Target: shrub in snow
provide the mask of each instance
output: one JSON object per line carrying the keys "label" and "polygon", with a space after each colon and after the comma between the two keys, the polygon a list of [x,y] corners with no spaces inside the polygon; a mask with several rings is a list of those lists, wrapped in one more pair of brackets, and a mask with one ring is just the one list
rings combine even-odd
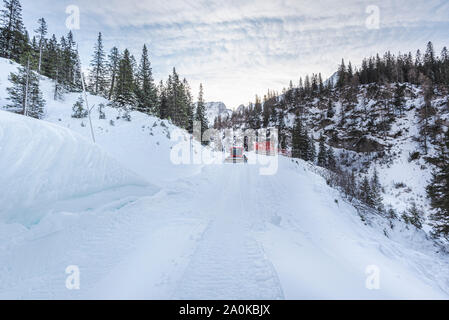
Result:
{"label": "shrub in snow", "polygon": [[127,111],[126,110],[122,117],[122,119],[126,120],[127,121],[131,121],[131,116],[129,112]]}
{"label": "shrub in snow", "polygon": [[99,119],[106,119],[106,116],[104,111],[103,110],[105,106],[103,103],[100,103],[98,109],[99,115]]}
{"label": "shrub in snow", "polygon": [[73,106],[72,110],[73,110],[72,118],[83,118],[87,117],[88,113],[87,110],[84,109],[84,101],[81,95],[78,99]]}
{"label": "shrub in snow", "polygon": [[420,153],[421,152],[417,151],[412,153],[409,155],[408,161],[411,162],[419,159],[420,157]]}
{"label": "shrub in snow", "polygon": [[397,190],[398,189],[405,188],[406,186],[406,184],[402,182],[398,182],[400,183],[395,183],[394,186]]}
{"label": "shrub in snow", "polygon": [[423,212],[417,207],[415,202],[413,202],[411,208],[407,210],[409,211],[407,212],[402,214],[402,218],[407,224],[411,224],[417,228],[417,229],[421,229],[422,228],[423,220],[424,222]]}

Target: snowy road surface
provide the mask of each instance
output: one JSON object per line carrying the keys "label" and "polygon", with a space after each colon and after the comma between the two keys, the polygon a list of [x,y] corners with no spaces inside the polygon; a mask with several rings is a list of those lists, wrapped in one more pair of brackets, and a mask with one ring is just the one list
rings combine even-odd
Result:
{"label": "snowy road surface", "polygon": [[[156,193],[146,196],[131,196],[80,212],[55,212],[46,217],[36,226],[28,230],[19,226],[0,240],[0,298],[135,298],[139,299],[204,298],[242,299],[389,298],[448,298],[447,285],[448,265],[433,254],[427,255],[388,239],[377,231],[363,224],[350,206],[342,202],[336,204],[337,195],[332,193],[323,180],[299,165],[283,158],[278,174],[271,176],[261,176],[256,165],[221,165],[204,167],[201,173],[189,179],[181,179]],[[68,290],[65,286],[66,277],[65,270],[68,265],[80,266],[80,290]],[[368,290],[365,285],[367,276],[365,270],[368,265],[376,265],[380,270],[380,290]]]}
{"label": "snowy road surface", "polygon": [[[320,299],[390,299],[449,299],[449,265],[447,257],[421,232],[406,229],[399,223],[392,229],[387,220],[368,217],[363,221],[353,206],[346,202],[305,162],[279,157],[279,170],[273,175],[260,175],[260,166],[248,164],[195,165],[177,166],[170,162],[169,155],[173,143],[169,137],[174,128],[162,120],[135,113],[132,122],[122,121],[112,126],[106,121],[96,124],[98,146],[92,145],[85,137],[89,131],[67,115],[58,115],[55,110],[52,120],[61,126],[0,111],[0,150],[4,155],[0,160],[0,298],[61,299],[99,298],[138,299]],[[69,290],[66,286],[68,265],[79,269],[79,290]],[[112,118],[113,110],[109,110],[108,119]]]}

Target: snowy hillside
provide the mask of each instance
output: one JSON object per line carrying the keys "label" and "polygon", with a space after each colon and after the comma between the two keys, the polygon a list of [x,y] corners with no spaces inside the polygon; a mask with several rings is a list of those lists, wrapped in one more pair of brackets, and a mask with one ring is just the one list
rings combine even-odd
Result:
{"label": "snowy hillside", "polygon": [[[369,180],[377,170],[382,187],[383,204],[386,210],[393,209],[399,216],[408,211],[413,202],[424,212],[425,220],[429,211],[429,200],[426,194],[426,187],[430,182],[433,165],[426,160],[435,155],[436,139],[439,135],[427,139],[428,150],[426,155],[423,147],[422,118],[424,95],[422,86],[405,83],[378,86],[373,85],[360,85],[354,88],[348,87],[341,89],[335,88],[319,96],[294,97],[294,91],[274,98],[275,112],[270,113],[282,116],[284,125],[282,132],[287,138],[289,147],[291,147],[291,130],[294,126],[295,114],[299,113],[313,138],[316,151],[318,151],[320,135],[324,137],[327,146],[332,148],[339,166],[343,170],[354,173],[359,182],[366,176]],[[436,87],[432,96],[431,105],[433,118],[428,121],[436,133],[438,126],[444,127],[449,125],[449,112],[447,90]],[[240,107],[235,112],[236,123],[227,122],[224,127],[248,128],[248,119],[244,119],[244,107]],[[394,106],[398,88],[402,88],[403,95],[400,109]],[[268,125],[279,127],[279,119],[273,120],[270,114]],[[339,78],[336,72],[331,78],[335,81]]]}
{"label": "snowy hillside", "polygon": [[[188,176],[199,170],[199,166],[191,165],[170,165],[170,153],[172,146],[181,142],[188,144],[190,143],[188,136],[185,131],[180,130],[169,122],[137,112],[131,112],[131,122],[122,119],[120,110],[106,106],[109,101],[101,97],[88,94],[89,104],[92,108],[92,123],[97,144],[116,159],[124,166],[131,170],[137,171],[139,175],[152,183],[157,184],[184,176]],[[87,139],[92,140],[88,118],[77,119],[72,117],[72,107],[82,93],[67,93],[59,100],[54,100],[53,94],[54,86],[53,81],[43,77],[41,81],[41,89],[46,103],[45,120],[79,133]],[[0,104],[0,109],[8,104],[6,88],[10,85],[8,79],[9,74],[16,71],[18,65],[0,57]],[[100,104],[105,115],[105,119],[100,119],[99,108]],[[194,147],[197,153],[200,145],[194,141]],[[136,158],[135,154],[143,155]]]}
{"label": "snowy hillside", "polygon": [[[429,142],[428,155],[423,153],[420,128],[422,123],[420,116],[420,109],[424,103],[423,98],[422,88],[413,85],[405,84],[405,93],[403,115],[396,118],[385,133],[379,129],[373,129],[373,125],[379,124],[384,117],[383,112],[384,104],[370,97],[371,86],[361,86],[353,107],[346,109],[342,101],[335,102],[335,115],[330,119],[325,116],[319,102],[315,101],[314,106],[310,110],[308,122],[314,131],[314,137],[318,140],[321,133],[331,136],[330,143],[335,149],[340,161],[346,169],[351,170],[355,169],[360,175],[373,176],[374,169],[378,171],[380,180],[384,190],[383,195],[385,208],[392,208],[399,214],[407,211],[414,202],[426,212],[428,212],[429,204],[425,189],[429,183],[433,167],[426,162],[425,158],[435,155],[435,146]],[[446,110],[447,97],[440,92],[432,99],[432,104],[441,116],[439,117],[443,122],[448,118],[449,114]],[[343,114],[347,121],[342,125],[338,123]],[[392,90],[392,88],[385,87],[377,90]],[[411,159],[414,153],[418,155],[416,159]],[[368,117],[366,109],[370,109]]]}
{"label": "snowy hillside", "polygon": [[[249,152],[250,164],[191,164],[177,165],[171,159],[172,151],[181,145],[190,148],[189,135],[168,122],[137,112],[131,112],[131,121],[122,120],[119,110],[105,106],[105,119],[99,119],[98,107],[106,99],[89,95],[89,103],[95,106],[92,115],[96,144],[92,144],[88,119],[72,119],[72,107],[80,93],[65,93],[63,101],[53,101],[51,80],[41,79],[41,85],[47,105],[45,120],[36,120],[0,111],[0,170],[9,175],[0,177],[1,202],[9,205],[2,212],[0,223],[0,298],[17,299],[90,299],[94,298],[143,299],[300,299],[362,299],[449,299],[449,266],[446,253],[422,232],[397,221],[393,223],[374,213],[361,219],[360,210],[349,203],[319,175],[320,169],[304,161],[260,156]],[[66,268],[73,265],[79,267],[81,278],[79,291],[66,289]],[[380,271],[380,286],[376,289],[367,289],[367,278],[373,268]],[[276,160],[279,169],[272,175],[261,175],[259,170]],[[1,102],[6,98],[7,74],[0,72]],[[39,205],[39,212],[22,210],[21,204]],[[193,148],[196,154],[206,151],[195,141]],[[8,63],[0,70],[12,70]]]}
{"label": "snowy hillside", "polygon": [[215,118],[219,116],[223,118],[224,119],[230,117],[232,114],[232,110],[228,109],[227,109],[226,105],[222,102],[207,102],[206,105],[206,116],[208,120],[209,126],[213,126]]}

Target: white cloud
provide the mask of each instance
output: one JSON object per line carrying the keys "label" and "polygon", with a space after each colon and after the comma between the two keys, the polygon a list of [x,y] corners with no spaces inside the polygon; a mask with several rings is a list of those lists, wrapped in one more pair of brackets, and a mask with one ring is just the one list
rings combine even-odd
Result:
{"label": "white cloud", "polygon": [[[385,1],[350,1],[246,0],[210,1],[148,0],[78,0],[73,2],[81,7],[82,28],[76,35],[83,57],[87,61],[98,31],[102,31],[107,46],[117,45],[123,49],[127,46],[137,56],[144,42],[149,44],[155,76],[159,79],[165,78],[173,66],[190,81],[195,93],[201,81],[205,86],[206,98],[210,100],[222,100],[231,107],[253,100],[255,94],[264,94],[269,87],[280,91],[291,80],[296,81],[307,73],[322,72],[324,77],[331,75],[343,57],[359,64],[362,57],[388,50],[392,52],[414,50],[425,45],[426,41],[432,40],[437,48],[445,44],[449,22],[449,3],[443,0],[419,1]],[[23,0],[23,9],[34,8],[25,15],[34,19],[46,14],[53,18],[48,23],[62,23],[64,12],[56,13],[65,3],[53,0],[40,0],[40,6],[31,0]],[[364,26],[367,15],[365,10],[368,5],[377,5],[380,10],[380,30],[369,30]]]}

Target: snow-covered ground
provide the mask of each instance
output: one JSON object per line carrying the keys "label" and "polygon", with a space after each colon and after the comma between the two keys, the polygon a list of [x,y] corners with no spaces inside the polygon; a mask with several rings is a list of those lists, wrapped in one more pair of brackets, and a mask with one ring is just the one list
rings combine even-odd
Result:
{"label": "snow-covered ground", "polygon": [[[449,258],[422,232],[405,228],[399,223],[391,228],[383,218],[375,216],[363,222],[353,206],[345,202],[308,163],[279,157],[278,170],[274,175],[260,175],[260,164],[175,165],[169,158],[178,143],[189,144],[188,134],[180,132],[177,142],[174,138],[178,130],[168,122],[135,112],[131,113],[131,122],[117,118],[117,110],[105,107],[106,119],[100,120],[95,107],[92,117],[97,143],[92,144],[87,119],[71,119],[71,108],[79,94],[67,94],[61,102],[51,100],[51,82],[43,79],[42,84],[48,107],[45,121],[34,120],[0,111],[0,185],[2,213],[0,217],[0,298],[62,299],[105,298],[170,299],[174,298],[281,299],[353,298],[358,299],[449,299]],[[77,266],[80,271],[80,289],[66,289],[67,266]],[[377,274],[379,281],[379,289],[368,289],[366,285]],[[89,103],[97,105],[107,101],[89,95]],[[26,204],[26,208],[40,208],[39,216],[32,210],[25,211],[17,209]],[[5,84],[5,75],[0,73],[2,88]],[[195,153],[203,149],[195,142]],[[4,102],[5,92],[0,91],[0,100]],[[249,154],[251,161],[257,155]]]}
{"label": "snow-covered ground", "polygon": [[122,166],[99,147],[91,143],[79,134],[56,125],[7,112],[0,110],[0,166],[2,174],[0,176],[0,221],[13,222],[18,222],[27,226],[39,222],[46,212],[56,207],[62,208],[68,204],[58,202],[71,200],[80,204],[83,200],[75,201],[74,199],[104,191],[111,193],[123,194],[124,190],[117,191],[121,188],[140,187],[147,187],[151,189],[147,182]]}

